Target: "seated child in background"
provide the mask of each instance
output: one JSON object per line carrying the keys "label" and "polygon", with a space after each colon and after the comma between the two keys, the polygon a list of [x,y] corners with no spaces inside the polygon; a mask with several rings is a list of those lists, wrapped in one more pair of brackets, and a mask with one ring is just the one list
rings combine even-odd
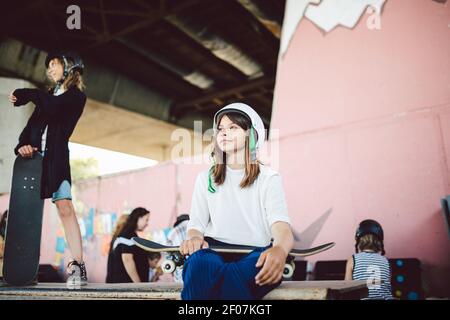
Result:
{"label": "seated child in background", "polygon": [[356,253],[349,258],[347,262],[345,280],[363,280],[367,281],[369,292],[367,299],[379,299],[384,300],[389,299],[393,299],[391,291],[391,271],[388,259],[385,257],[383,229],[379,223],[373,220],[365,220],[360,223],[355,236],[356,243],[355,248]]}
{"label": "seated child in background", "polygon": [[149,282],[155,282],[159,280],[159,277],[164,273],[159,265],[159,262],[161,258],[161,254],[157,252],[151,252],[148,254],[149,270]]}

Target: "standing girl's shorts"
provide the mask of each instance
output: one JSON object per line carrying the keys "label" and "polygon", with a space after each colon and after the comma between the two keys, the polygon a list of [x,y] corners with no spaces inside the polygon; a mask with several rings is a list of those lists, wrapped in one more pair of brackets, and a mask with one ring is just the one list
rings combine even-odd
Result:
{"label": "standing girl's shorts", "polygon": [[72,200],[71,190],[71,186],[69,182],[66,180],[64,180],[61,184],[57,191],[53,193],[52,198],[52,202],[54,203],[59,200]]}

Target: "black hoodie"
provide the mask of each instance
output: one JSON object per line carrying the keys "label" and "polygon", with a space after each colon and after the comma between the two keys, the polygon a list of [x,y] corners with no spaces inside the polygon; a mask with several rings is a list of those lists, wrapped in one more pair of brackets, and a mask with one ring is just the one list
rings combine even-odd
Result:
{"label": "black hoodie", "polygon": [[56,192],[62,182],[66,180],[71,183],[70,165],[68,143],[70,137],[83,111],[86,101],[86,95],[75,86],[73,86],[61,95],[56,96],[38,89],[16,89],[13,94],[17,99],[13,106],[21,106],[31,102],[35,104],[35,109],[28,121],[26,126],[19,137],[19,142],[14,151],[17,156],[18,149],[25,145],[30,145],[37,148],[41,151],[42,134],[48,125],[41,183],[41,198],[51,198],[53,193]]}

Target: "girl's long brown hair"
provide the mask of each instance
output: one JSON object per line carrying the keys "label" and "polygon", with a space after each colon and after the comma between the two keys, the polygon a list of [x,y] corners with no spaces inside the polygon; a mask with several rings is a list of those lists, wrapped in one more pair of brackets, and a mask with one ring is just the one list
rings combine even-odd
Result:
{"label": "girl's long brown hair", "polygon": [[[216,185],[220,185],[224,183],[226,176],[226,153],[221,150],[217,144],[216,134],[214,137],[214,150],[212,154],[215,163],[212,169],[212,176]],[[249,143],[249,135],[247,133],[245,143],[245,175],[239,186],[243,188],[251,186],[257,178],[260,172],[260,167],[259,169],[260,162],[257,160],[251,163]],[[232,122],[248,132],[251,126],[251,124],[247,118],[239,113],[230,111],[232,112],[223,113],[218,117],[216,125],[218,127],[223,116],[226,115]]]}
{"label": "girl's long brown hair", "polygon": [[84,91],[85,89],[85,84],[84,84],[82,76],[78,70],[75,70],[68,75],[63,84],[63,86],[67,89],[71,88],[72,86],[76,86],[80,91]]}
{"label": "girl's long brown hair", "polygon": [[115,241],[119,235],[122,231],[127,222],[129,214],[122,214],[117,221],[117,223],[115,229],[113,233],[111,242],[110,243],[110,247],[109,251],[111,252]]}
{"label": "girl's long brown hair", "polygon": [[383,241],[373,234],[367,234],[358,239],[356,239],[356,242],[355,247],[356,253],[361,252],[365,250],[371,250],[376,252],[380,252],[383,256],[385,253],[384,245]]}

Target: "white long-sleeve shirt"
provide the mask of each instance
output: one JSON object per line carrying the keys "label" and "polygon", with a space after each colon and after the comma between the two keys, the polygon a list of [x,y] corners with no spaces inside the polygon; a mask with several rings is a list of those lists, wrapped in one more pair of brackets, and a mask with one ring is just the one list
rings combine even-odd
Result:
{"label": "white long-sleeve shirt", "polygon": [[269,245],[272,237],[270,228],[273,223],[280,221],[290,223],[281,177],[277,172],[260,164],[260,175],[250,187],[243,188],[239,186],[245,174],[245,170],[235,170],[228,167],[224,184],[215,187],[217,192],[213,193],[208,191],[208,178],[209,170],[202,171],[197,177],[192,198],[190,217],[187,229],[194,229],[200,231],[204,235],[226,243],[238,244],[262,247]]}

